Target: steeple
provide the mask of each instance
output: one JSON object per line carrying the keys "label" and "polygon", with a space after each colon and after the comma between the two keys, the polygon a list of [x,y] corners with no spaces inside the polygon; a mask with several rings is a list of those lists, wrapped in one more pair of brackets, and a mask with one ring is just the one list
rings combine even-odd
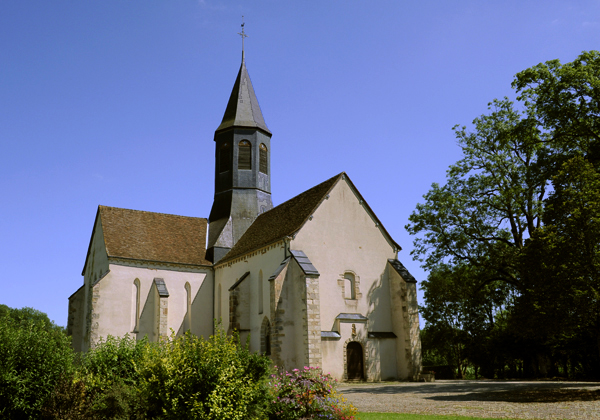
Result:
{"label": "steeple", "polygon": [[[242,62],[221,123],[215,132],[215,196],[209,219],[209,234],[207,252],[207,258],[213,262],[220,260],[242,236],[258,215],[272,208],[270,185],[270,144],[271,134],[263,118],[245,63],[244,51],[242,49]],[[242,26],[242,39],[246,36]]]}
{"label": "steeple", "polygon": [[242,55],[242,62],[221,123],[216,132],[232,127],[241,127],[258,128],[268,135],[272,135],[265,122],[248,73],[245,63],[244,55]]}

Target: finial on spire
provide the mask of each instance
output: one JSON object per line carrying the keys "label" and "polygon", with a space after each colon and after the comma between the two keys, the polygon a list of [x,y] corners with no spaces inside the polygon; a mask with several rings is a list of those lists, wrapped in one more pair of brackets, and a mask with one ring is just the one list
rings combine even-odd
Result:
{"label": "finial on spire", "polygon": [[246,60],[245,59],[244,44],[244,38],[249,37],[245,34],[244,27],[245,23],[244,22],[244,16],[242,16],[242,21],[241,28],[242,28],[240,33],[238,33],[242,38],[242,61]]}

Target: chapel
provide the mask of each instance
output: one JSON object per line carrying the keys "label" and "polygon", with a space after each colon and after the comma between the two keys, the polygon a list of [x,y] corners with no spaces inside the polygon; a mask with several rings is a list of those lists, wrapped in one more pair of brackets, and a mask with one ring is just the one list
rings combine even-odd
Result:
{"label": "chapel", "polygon": [[397,258],[401,248],[386,230],[346,173],[340,173],[274,208],[271,196],[271,134],[264,120],[242,53],[242,62],[221,122],[214,134],[215,149],[214,200],[208,219],[101,206],[97,210],[83,271],[83,285],[69,297],[68,331],[75,351],[86,351],[103,337],[131,335],[153,341],[187,332],[208,338],[218,327],[230,332],[237,330],[243,343],[249,338],[250,350],[268,355],[276,365],[289,370],[306,366],[320,367],[338,380],[416,380],[422,368],[416,281]]}

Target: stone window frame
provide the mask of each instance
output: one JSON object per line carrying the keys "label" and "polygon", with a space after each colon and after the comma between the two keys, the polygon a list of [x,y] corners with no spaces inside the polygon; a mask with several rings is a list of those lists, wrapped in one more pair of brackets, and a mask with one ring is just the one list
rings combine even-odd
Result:
{"label": "stone window frame", "polygon": [[[338,285],[341,289],[342,296],[345,301],[354,302],[362,298],[362,294],[360,290],[360,277],[352,270],[346,270],[341,274],[340,274],[337,281]],[[350,297],[346,297],[346,285],[349,279],[345,277],[349,274],[354,277],[354,283],[352,293],[350,293]]]}
{"label": "stone window frame", "polygon": [[368,381],[368,368],[367,370],[368,362],[368,357],[369,352],[368,345],[368,341],[364,339],[361,339],[354,337],[346,340],[343,345],[343,381],[348,381],[347,364],[347,347],[350,342],[357,342],[362,345],[363,353],[363,369],[364,381]]}

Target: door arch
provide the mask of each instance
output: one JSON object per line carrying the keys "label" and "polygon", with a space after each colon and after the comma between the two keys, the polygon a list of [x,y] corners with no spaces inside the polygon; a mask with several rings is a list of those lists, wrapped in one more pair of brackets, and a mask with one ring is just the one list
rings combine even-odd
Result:
{"label": "door arch", "polygon": [[347,344],[346,351],[346,372],[348,380],[364,380],[364,355],[363,346],[358,341],[352,341]]}

